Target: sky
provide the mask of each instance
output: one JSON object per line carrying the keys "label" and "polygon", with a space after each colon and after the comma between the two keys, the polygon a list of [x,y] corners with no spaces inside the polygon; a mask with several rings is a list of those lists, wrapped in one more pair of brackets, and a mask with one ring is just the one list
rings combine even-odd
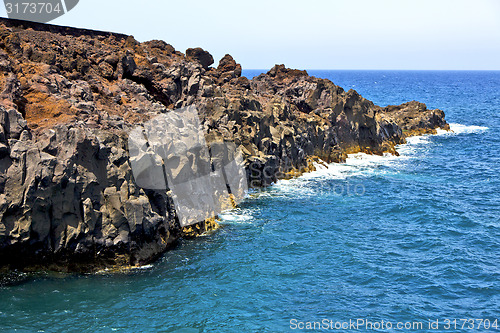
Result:
{"label": "sky", "polygon": [[[298,1],[254,0],[250,1],[224,0],[145,0],[141,1],[119,0],[80,0],[79,4],[71,11],[49,23],[131,34],[139,41],[163,39],[182,52],[191,47],[202,47],[212,54],[216,62],[228,52],[246,69],[269,69],[275,64],[284,63],[287,67],[303,69],[395,69],[438,70],[500,70],[500,0],[304,0]],[[5,8],[1,5],[0,16],[6,17]]]}

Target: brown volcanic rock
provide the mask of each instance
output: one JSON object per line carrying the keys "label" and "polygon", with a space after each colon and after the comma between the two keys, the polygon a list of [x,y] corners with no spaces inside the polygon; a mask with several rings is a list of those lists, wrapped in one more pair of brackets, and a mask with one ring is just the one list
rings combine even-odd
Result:
{"label": "brown volcanic rock", "polygon": [[217,71],[221,73],[233,73],[234,77],[239,77],[241,76],[242,68],[240,64],[236,63],[236,62],[231,55],[227,54],[219,61],[219,64],[217,68]]}
{"label": "brown volcanic rock", "polygon": [[438,109],[434,110],[428,110],[426,104],[415,101],[411,101],[400,105],[389,105],[383,109],[385,118],[395,123],[404,131],[406,136],[427,133],[435,133],[435,129],[441,128],[449,130],[449,126],[444,119],[445,116],[443,111]]}
{"label": "brown volcanic rock", "polygon": [[200,63],[203,67],[203,68],[208,69],[208,67],[214,63],[214,60],[211,54],[203,49],[198,47],[199,48],[190,48],[186,50],[186,58],[191,61],[196,61]]}
{"label": "brown volcanic rock", "polygon": [[217,82],[220,84],[229,81],[234,78],[240,78],[242,70],[241,65],[236,63],[236,62],[231,55],[227,54],[219,61],[219,64],[217,68],[217,72],[219,72],[219,78]]}
{"label": "brown volcanic rock", "polygon": [[[347,153],[361,151],[370,153],[395,152],[394,145],[402,142],[409,133],[432,132],[437,127],[447,128],[443,111],[429,109],[417,102],[382,108],[365,99],[353,90],[347,92],[330,81],[309,76],[306,72],[279,65],[250,81],[241,75],[241,67],[229,54],[220,60],[218,68],[208,68],[213,62],[212,55],[201,49],[188,49],[185,56],[163,41],[139,43],[129,36],[4,19],[0,20],[0,267],[22,268],[32,266],[78,271],[87,271],[116,264],[133,265],[149,262],[162,253],[182,235],[169,192],[138,189],[133,178],[127,151],[127,137],[132,128],[148,119],[172,109],[195,104],[199,111],[208,142],[223,139],[234,141],[243,151],[247,165],[247,174],[252,186],[266,186],[280,178],[286,178],[311,170],[312,156],[318,156],[326,162],[342,161]],[[209,225],[202,223],[192,230],[202,231]]]}
{"label": "brown volcanic rock", "polygon": [[276,65],[267,73],[270,77],[274,78],[278,81],[283,81],[305,76],[308,76],[307,71],[287,68],[282,64],[278,65]]}

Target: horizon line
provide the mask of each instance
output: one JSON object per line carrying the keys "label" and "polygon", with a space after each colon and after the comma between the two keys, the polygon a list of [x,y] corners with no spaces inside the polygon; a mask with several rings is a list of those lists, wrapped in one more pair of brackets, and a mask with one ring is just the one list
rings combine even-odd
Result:
{"label": "horizon line", "polygon": [[[310,69],[293,68],[288,67],[286,68],[294,69],[310,71],[343,71],[341,70],[348,71],[499,71],[500,73],[500,69],[338,69],[340,68],[332,69],[328,69],[308,68]],[[249,69],[244,68],[241,70],[250,70],[261,71],[266,70],[264,71],[269,71],[272,67],[268,69],[260,68],[247,68]]]}

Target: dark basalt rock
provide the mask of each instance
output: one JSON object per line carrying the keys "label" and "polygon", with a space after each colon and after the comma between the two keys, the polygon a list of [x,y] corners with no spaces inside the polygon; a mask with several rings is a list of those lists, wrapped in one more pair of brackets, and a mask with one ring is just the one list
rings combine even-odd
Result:
{"label": "dark basalt rock", "polygon": [[438,109],[434,110],[428,110],[426,104],[415,101],[411,101],[398,106],[390,105],[384,108],[384,114],[385,118],[395,122],[401,129],[405,131],[407,136],[413,134],[421,134],[425,132],[434,133],[436,128],[443,128],[449,130],[449,126],[445,120],[445,115],[443,111]]}
{"label": "dark basalt rock", "polygon": [[211,54],[203,49],[198,47],[199,48],[190,48],[186,50],[186,58],[191,61],[196,61],[200,63],[203,67],[203,68],[208,69],[208,67],[214,63],[214,60]]}
{"label": "dark basalt rock", "polygon": [[124,35],[0,19],[0,271],[8,269],[52,269],[66,271],[92,271],[105,267],[138,265],[150,262],[176,243],[179,237],[192,236],[211,228],[215,224],[203,222],[186,230],[180,228],[169,192],[145,190],[135,186],[127,153],[127,134],[137,125],[169,110],[193,104],[197,106],[208,143],[223,139],[235,142],[244,154],[250,186],[267,186],[278,179],[292,177],[313,169],[312,161],[341,162],[348,153],[361,151],[371,153],[395,152],[394,145],[404,142],[406,135],[434,132],[436,128],[447,128],[442,110],[428,110],[424,104],[413,102],[382,108],[365,99],[353,90],[347,92],[330,81],[309,76],[306,72],[279,65],[251,80],[241,76],[241,66],[229,55],[222,57],[217,68],[208,68],[213,62],[212,56],[200,48],[188,49],[185,56],[163,41],[138,42]]}

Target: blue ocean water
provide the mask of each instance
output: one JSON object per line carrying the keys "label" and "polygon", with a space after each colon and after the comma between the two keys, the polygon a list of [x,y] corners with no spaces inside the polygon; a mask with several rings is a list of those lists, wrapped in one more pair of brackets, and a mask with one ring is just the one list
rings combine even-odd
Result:
{"label": "blue ocean water", "polygon": [[[327,320],[340,323],[359,320],[389,323],[394,327],[377,330],[387,332],[397,331],[396,323],[423,323],[421,331],[431,331],[427,322],[439,320],[439,331],[463,331],[459,318],[487,319],[491,324],[500,319],[500,158],[500,72],[380,71],[308,71],[312,75],[330,79],[347,90],[353,88],[379,105],[397,104],[414,99],[444,110],[454,132],[409,139],[408,144],[399,147],[400,157],[384,156],[351,155],[346,164],[337,164],[293,180],[283,181],[264,191],[253,193],[239,208],[222,215],[223,229],[211,235],[183,242],[154,265],[125,274],[103,274],[84,276],[40,276],[25,283],[0,289],[0,331],[57,332],[63,331],[118,332],[164,331],[174,332],[286,332],[302,323]],[[458,319],[458,327],[445,330],[446,320]],[[243,75],[254,76],[256,71],[245,71]],[[483,326],[477,331],[495,331],[492,327],[488,330]],[[361,326],[358,331],[368,331],[367,327]]]}

